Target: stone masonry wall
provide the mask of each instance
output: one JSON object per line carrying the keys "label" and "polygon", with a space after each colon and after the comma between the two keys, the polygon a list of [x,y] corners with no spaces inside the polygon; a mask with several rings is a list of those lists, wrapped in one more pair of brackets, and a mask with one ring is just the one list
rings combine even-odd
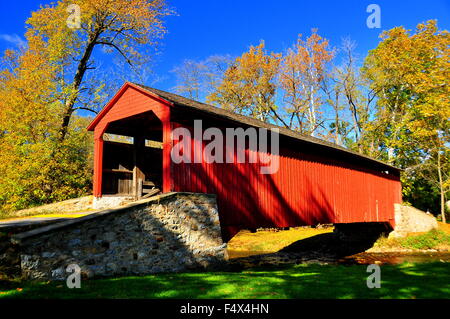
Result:
{"label": "stone masonry wall", "polygon": [[69,264],[78,264],[81,268],[81,275],[85,277],[184,271],[190,269],[209,267],[219,264],[226,259],[226,245],[222,241],[218,211],[214,195],[183,193],[170,193],[117,209],[92,214],[71,223],[50,226],[17,235],[12,240],[19,246],[22,275],[29,279],[62,280],[67,277],[66,268]]}
{"label": "stone masonry wall", "polygon": [[422,232],[426,232],[436,228],[438,228],[437,219],[432,215],[426,213],[413,207],[399,204],[395,204],[395,227],[394,231],[389,235],[392,237],[400,237],[404,236],[409,233]]}

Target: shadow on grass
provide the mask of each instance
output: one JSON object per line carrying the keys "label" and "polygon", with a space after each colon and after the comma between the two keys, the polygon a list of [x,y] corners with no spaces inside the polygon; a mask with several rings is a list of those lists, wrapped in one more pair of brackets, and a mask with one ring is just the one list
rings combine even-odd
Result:
{"label": "shadow on grass", "polygon": [[317,262],[331,263],[342,262],[349,263],[344,258],[361,253],[372,247],[379,236],[372,236],[366,237],[356,240],[349,241],[341,240],[339,236],[335,233],[323,233],[294,242],[278,251],[273,253],[256,254],[244,257],[232,258],[231,263],[236,269],[252,267],[260,265],[279,264],[297,264],[310,261]]}
{"label": "shadow on grass", "polygon": [[358,253],[363,252],[372,247],[378,237],[372,237],[357,241],[347,242],[340,240],[335,233],[324,233],[326,234],[321,234],[297,241],[279,251],[281,252],[290,253],[301,253],[305,254],[313,252],[316,254],[321,254],[330,257],[340,258]]}
{"label": "shadow on grass", "polygon": [[364,265],[301,265],[278,267],[255,268],[239,272],[193,273],[162,274],[139,277],[123,277],[82,281],[82,287],[78,289],[68,289],[64,282],[40,283],[25,282],[0,283],[0,298],[148,298],[333,298],[450,298],[450,274],[447,263],[426,263],[422,264],[381,265],[381,289],[367,289],[366,281],[368,274]]}

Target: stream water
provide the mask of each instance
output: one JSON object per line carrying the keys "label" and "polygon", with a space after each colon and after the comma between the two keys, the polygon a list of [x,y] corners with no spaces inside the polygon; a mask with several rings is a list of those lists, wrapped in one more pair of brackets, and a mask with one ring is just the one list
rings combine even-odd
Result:
{"label": "stream water", "polygon": [[412,253],[368,253],[365,252],[342,258],[337,262],[344,264],[375,264],[373,263],[382,264],[398,264],[406,262],[415,263],[438,262],[450,262],[450,252],[434,252]]}

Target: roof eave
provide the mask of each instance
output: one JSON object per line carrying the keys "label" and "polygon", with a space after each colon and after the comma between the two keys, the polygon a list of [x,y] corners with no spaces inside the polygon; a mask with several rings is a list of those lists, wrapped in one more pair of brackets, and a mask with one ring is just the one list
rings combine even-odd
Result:
{"label": "roof eave", "polygon": [[139,91],[144,92],[160,102],[169,106],[173,106],[173,103],[159,96],[153,92],[151,92],[142,87],[131,82],[126,81],[116,93],[113,97],[102,109],[90,123],[87,128],[88,131],[94,131],[97,124],[108,112],[117,101],[128,88],[131,87]]}

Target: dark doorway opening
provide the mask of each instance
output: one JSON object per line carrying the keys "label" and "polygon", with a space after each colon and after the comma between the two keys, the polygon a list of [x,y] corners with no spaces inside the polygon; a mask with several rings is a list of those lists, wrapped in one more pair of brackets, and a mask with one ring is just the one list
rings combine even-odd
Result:
{"label": "dark doorway opening", "polygon": [[102,192],[104,195],[131,196],[137,199],[158,193],[162,186],[162,123],[151,110],[150,111],[110,123],[104,135],[103,168]]}

